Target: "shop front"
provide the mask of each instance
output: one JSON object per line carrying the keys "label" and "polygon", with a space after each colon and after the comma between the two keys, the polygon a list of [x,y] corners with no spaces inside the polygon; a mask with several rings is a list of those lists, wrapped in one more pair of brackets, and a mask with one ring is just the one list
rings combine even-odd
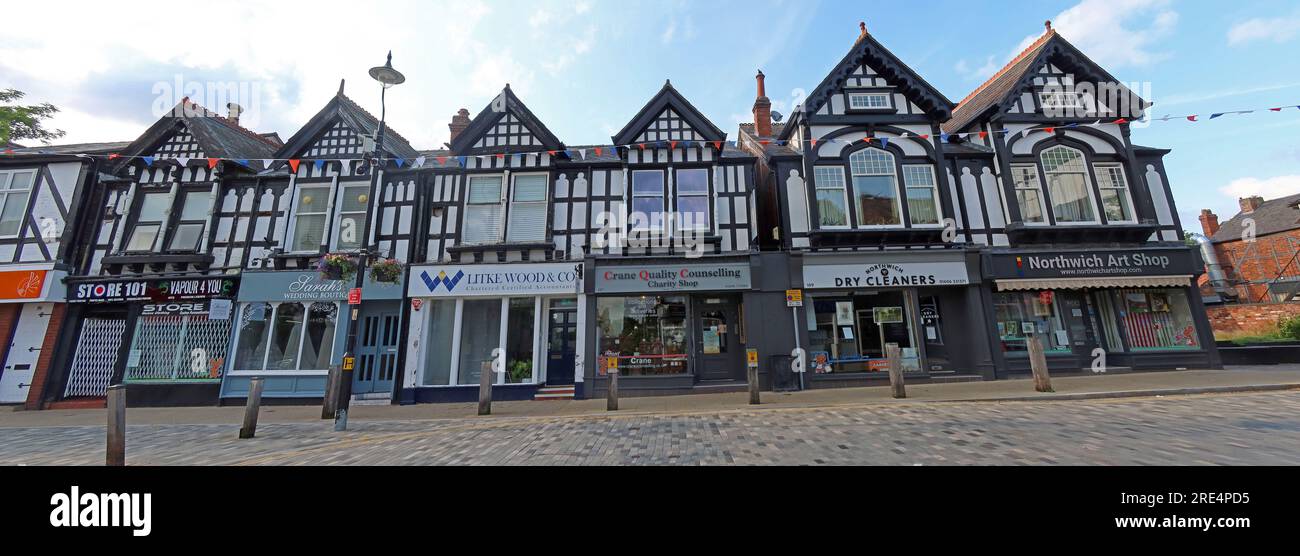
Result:
{"label": "shop front", "polygon": [[[733,384],[744,381],[746,356],[745,297],[752,289],[750,261],[732,259],[703,263],[697,259],[677,264],[639,264],[623,260],[599,260],[594,267],[590,292],[596,295],[588,317],[594,320],[592,357],[617,360],[621,392],[690,390],[702,386]],[[606,389],[606,365],[594,365],[587,373],[594,385],[592,395],[598,395]]]}
{"label": "shop front", "polygon": [[993,327],[996,335],[1000,374],[1029,372],[1027,339],[1038,335],[1051,369],[1069,371],[1096,371],[1139,369],[1218,368],[1220,364],[1204,308],[1194,284],[1203,267],[1195,251],[1185,247],[1155,247],[1129,249],[1015,250],[991,251],[985,255],[985,274],[990,283]]}
{"label": "shop front", "polygon": [[241,281],[233,275],[189,278],[161,279],[90,280],[69,283],[67,301],[75,307],[75,314],[70,314],[67,340],[75,338],[64,379],[56,391],[58,399],[101,398],[109,385],[120,381],[127,386],[128,403],[135,406],[156,405],[203,405],[215,403],[223,376],[227,368],[226,355],[230,345],[233,302]]}
{"label": "shop front", "polygon": [[[51,269],[51,265],[33,265],[29,267],[7,268],[0,272],[0,322],[3,327],[0,332],[10,339],[7,344],[0,345],[0,361],[4,362],[0,374],[0,404],[12,404],[27,403],[38,373],[45,374],[47,369],[37,369],[43,352],[54,350],[58,324],[54,319],[61,320],[65,307],[64,303],[66,291],[60,284],[66,272]],[[40,394],[29,399],[34,404]],[[55,330],[50,330],[53,321]]]}
{"label": "shop front", "polygon": [[582,388],[582,349],[586,296],[581,294],[582,263],[518,263],[458,265],[420,265],[410,267],[407,284],[409,332],[406,336],[406,361],[401,403],[476,401],[482,372],[494,372],[494,400],[532,400],[543,386]]}
{"label": "shop front", "polygon": [[356,394],[390,393],[398,366],[402,285],[382,283],[366,279],[360,306],[348,306],[347,299],[354,282],[348,280],[328,279],[314,271],[245,272],[234,312],[234,336],[227,373],[221,391],[222,401],[246,398],[252,377],[264,378],[263,397],[314,400],[323,397],[330,367],[341,363],[346,343],[347,323],[352,308],[358,309],[357,366],[353,373]]}
{"label": "shop front", "polygon": [[841,386],[887,379],[887,348],[892,345],[899,347],[904,372],[921,378],[936,373],[986,374],[992,371],[986,343],[972,340],[973,332],[981,329],[977,254],[961,250],[905,251],[898,252],[810,254],[803,257],[804,317],[810,387]]}

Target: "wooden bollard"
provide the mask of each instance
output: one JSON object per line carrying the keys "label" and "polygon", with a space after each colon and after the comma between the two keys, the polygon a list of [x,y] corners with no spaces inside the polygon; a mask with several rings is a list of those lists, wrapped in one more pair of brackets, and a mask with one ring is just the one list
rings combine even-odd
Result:
{"label": "wooden bollard", "polygon": [[118,384],[108,387],[107,392],[107,425],[106,466],[125,466],[126,414],[126,389],[124,385]]}
{"label": "wooden bollard", "polygon": [[749,366],[747,370],[747,375],[749,394],[749,405],[760,405],[760,392],[757,367],[753,366]]}
{"label": "wooden bollard", "polygon": [[479,394],[478,415],[482,416],[491,414],[492,393],[492,365],[490,361],[486,361],[481,364],[480,377],[480,387]]}
{"label": "wooden bollard", "polygon": [[321,419],[334,419],[337,405],[336,395],[339,377],[342,374],[340,369],[336,366],[331,366],[328,373],[323,400]]}
{"label": "wooden bollard", "polygon": [[1036,334],[1031,336],[1027,339],[1027,347],[1028,349],[1035,390],[1044,393],[1054,392],[1050,382],[1046,357],[1040,337]]}
{"label": "wooden bollard", "polygon": [[888,345],[886,349],[888,372],[891,388],[893,398],[898,399],[906,398],[905,386],[902,368],[901,351],[899,347],[895,345]]}
{"label": "wooden bollard", "polygon": [[247,398],[243,424],[239,432],[239,439],[248,439],[254,437],[260,410],[260,403],[264,385],[264,379],[260,377],[255,377],[251,379],[249,392]]}
{"label": "wooden bollard", "polygon": [[617,368],[613,368],[608,370],[609,383],[607,391],[607,411],[617,411],[619,408],[619,372]]}

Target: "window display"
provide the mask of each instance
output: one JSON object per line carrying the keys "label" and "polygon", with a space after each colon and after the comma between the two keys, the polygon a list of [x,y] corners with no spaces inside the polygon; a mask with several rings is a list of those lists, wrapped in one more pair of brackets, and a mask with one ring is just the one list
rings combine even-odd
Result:
{"label": "window display", "polygon": [[1125,290],[1120,292],[1126,337],[1130,346],[1135,350],[1152,349],[1199,349],[1199,342],[1186,293],[1180,290]]}
{"label": "window display", "polygon": [[894,291],[862,296],[818,296],[811,301],[808,319],[810,342],[809,352],[811,369],[816,374],[869,372],[886,370],[885,347],[896,343],[901,349],[904,371],[920,371],[919,353],[915,345],[909,316],[911,304],[904,292]]}
{"label": "window display", "polygon": [[686,329],[687,305],[685,296],[639,296],[635,297],[608,297],[597,300],[598,344],[602,357],[619,357],[619,371],[625,376],[650,376],[688,374],[687,335]]}
{"label": "window display", "polygon": [[1067,352],[1071,350],[1068,331],[1063,321],[1059,307],[1058,292],[1045,290],[1026,292],[1000,292],[994,294],[995,316],[999,337],[1004,351],[1010,354],[1028,354],[1027,339],[1033,335],[1039,335],[1046,352]]}

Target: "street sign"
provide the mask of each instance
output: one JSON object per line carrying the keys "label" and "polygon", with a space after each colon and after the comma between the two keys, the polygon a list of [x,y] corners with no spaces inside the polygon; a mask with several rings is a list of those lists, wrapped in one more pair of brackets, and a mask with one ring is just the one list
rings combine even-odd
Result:
{"label": "street sign", "polygon": [[755,367],[755,368],[759,366],[759,356],[757,348],[747,348],[746,352],[747,356],[747,365],[750,367]]}
{"label": "street sign", "polygon": [[605,365],[607,373],[618,373],[618,356],[611,356],[606,358],[606,365]]}
{"label": "street sign", "polygon": [[347,371],[353,371],[355,366],[355,357],[351,356],[343,357],[342,370]]}
{"label": "street sign", "polygon": [[799,289],[792,289],[790,290],[786,290],[786,299],[788,307],[803,307],[803,292]]}
{"label": "street sign", "polygon": [[348,305],[357,305],[361,303],[362,297],[362,288],[353,288],[349,290],[348,297]]}

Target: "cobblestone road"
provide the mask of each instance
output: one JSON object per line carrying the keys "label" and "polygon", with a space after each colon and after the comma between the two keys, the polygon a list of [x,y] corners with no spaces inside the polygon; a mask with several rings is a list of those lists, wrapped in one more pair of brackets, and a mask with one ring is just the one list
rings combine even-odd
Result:
{"label": "cobblestone road", "polygon": [[[128,428],[129,464],[356,464],[555,465],[722,464],[757,465],[880,464],[884,465],[1205,464],[1300,464],[1300,392],[1058,402],[994,403],[927,403],[884,406],[753,410],[667,415],[623,415],[557,418],[490,418],[426,421],[354,421],[347,433],[333,433],[330,423],[260,425],[256,440],[237,440],[238,425],[141,425]],[[0,465],[103,464],[103,427],[47,427],[43,428],[0,428]]]}

